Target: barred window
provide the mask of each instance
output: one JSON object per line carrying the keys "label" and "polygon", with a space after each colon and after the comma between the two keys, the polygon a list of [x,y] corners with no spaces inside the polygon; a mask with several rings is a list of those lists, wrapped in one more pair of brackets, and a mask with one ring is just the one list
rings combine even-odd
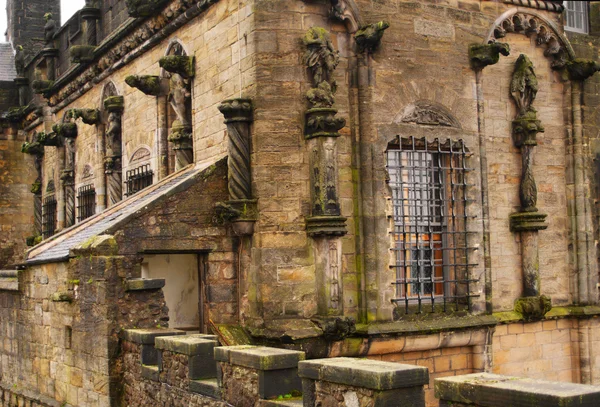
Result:
{"label": "barred window", "polygon": [[153,172],[150,168],[150,164],[146,164],[126,172],[126,184],[127,188],[126,197],[134,194],[149,186],[153,184]]}
{"label": "barred window", "polygon": [[565,11],[565,29],[570,31],[587,34],[588,32],[588,2],[584,1],[564,1]]}
{"label": "barred window", "polygon": [[56,228],[57,202],[54,195],[44,198],[42,209],[42,234],[44,239],[48,238],[55,234]]}
{"label": "barred window", "polygon": [[470,273],[470,269],[475,265],[470,262],[472,248],[468,246],[467,231],[467,188],[466,173],[472,170],[466,167],[467,151],[462,141],[441,143],[437,140],[432,143],[412,138],[398,139],[387,147],[387,165],[392,196],[393,215],[392,248],[393,257],[392,264],[396,277],[396,297],[394,301],[398,307],[405,307],[405,314],[413,311],[419,313],[430,308],[431,312],[466,309],[470,309]]}
{"label": "barred window", "polygon": [[79,222],[92,216],[95,214],[96,202],[96,194],[93,185],[86,185],[78,189],[78,194],[77,198],[78,202],[77,210],[78,216],[77,218]]}

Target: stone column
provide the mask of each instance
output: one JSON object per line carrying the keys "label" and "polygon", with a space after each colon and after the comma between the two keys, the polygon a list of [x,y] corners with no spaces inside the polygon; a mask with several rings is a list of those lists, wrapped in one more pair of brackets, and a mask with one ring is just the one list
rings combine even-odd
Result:
{"label": "stone column", "polygon": [[105,109],[108,113],[106,135],[106,150],[104,156],[104,166],[106,178],[107,192],[107,206],[111,207],[122,200],[123,194],[122,190],[123,186],[122,173],[122,128],[121,124],[124,105],[124,98],[121,96],[108,97],[104,102]]}
{"label": "stone column", "polygon": [[41,53],[45,60],[46,66],[46,76],[47,80],[52,82],[56,80],[56,59],[58,56],[59,51],[55,48],[43,48]]}
{"label": "stone column", "polygon": [[545,222],[547,215],[538,211],[537,206],[537,188],[533,173],[533,156],[537,133],[545,131],[537,117],[537,113],[532,104],[535,100],[538,88],[538,84],[532,63],[526,55],[521,54],[517,60],[510,88],[517,110],[517,116],[513,122],[513,139],[515,146],[521,149],[522,159],[522,173],[519,193],[521,204],[520,211],[510,215],[510,227],[512,232],[520,233],[522,253],[523,293],[521,298],[516,302],[515,311],[522,313],[525,320],[532,320],[541,319],[551,308],[551,299],[540,294],[538,231],[548,228]]}
{"label": "stone column", "polygon": [[168,100],[166,95],[157,97],[157,130],[158,154],[157,160],[158,162],[157,170],[158,181],[164,178],[169,174],[168,155]]}
{"label": "stone column", "polygon": [[333,73],[339,62],[339,53],[334,48],[328,32],[321,27],[313,27],[304,35],[303,40],[306,49],[304,61],[310,73],[312,87],[306,94],[309,107],[305,114],[305,127],[304,131],[309,157],[310,179],[310,202],[311,212],[307,220],[307,234],[314,239],[314,247],[316,263],[318,314],[323,317],[343,314],[343,298],[341,274],[341,242],[340,237],[346,234],[346,218],[341,215],[338,185],[338,169],[337,140],[340,135],[339,131],[346,125],[345,119],[336,116],[337,110],[333,108],[337,86]]}
{"label": "stone column", "polygon": [[37,136],[31,143],[27,142],[22,145],[22,152],[33,156],[37,175],[36,179],[32,186],[31,191],[34,195],[34,240],[32,245],[35,244],[35,238],[42,235],[43,231],[42,216],[42,169],[44,153],[44,146],[38,141]]}
{"label": "stone column", "polygon": [[63,191],[64,191],[64,227],[69,227],[74,225],[76,220],[75,193],[75,139],[77,136],[77,125],[72,122],[63,122],[65,123],[55,124],[52,129],[64,147],[64,166],[62,169],[60,177]]}
{"label": "stone column", "polygon": [[331,358],[305,361],[300,362],[298,372],[303,382],[303,405],[307,407],[318,406],[367,406],[390,407],[425,407],[424,385],[429,384],[429,376],[428,369],[424,367],[372,360],[349,358]]}
{"label": "stone column", "polygon": [[27,93],[29,82],[28,78],[22,77],[18,77],[14,79],[15,85],[16,85],[18,90],[19,106],[23,107],[27,105]]}
{"label": "stone column", "polygon": [[97,44],[97,22],[100,18],[100,10],[92,5],[86,5],[86,6],[81,9],[80,13],[81,17],[84,21],[84,28],[86,43],[89,46],[95,47]]}
{"label": "stone column", "polygon": [[218,108],[224,116],[228,135],[228,186],[230,201],[220,204],[221,209],[225,209],[227,219],[232,222],[234,233],[241,236],[253,234],[256,217],[256,200],[252,199],[251,168],[251,138],[250,127],[253,120],[253,108],[251,99],[239,99],[224,100]]}

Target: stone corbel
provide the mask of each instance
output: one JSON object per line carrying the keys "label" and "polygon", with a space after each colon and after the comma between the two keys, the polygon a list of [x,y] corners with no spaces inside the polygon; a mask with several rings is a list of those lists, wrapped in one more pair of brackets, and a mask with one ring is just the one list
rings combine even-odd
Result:
{"label": "stone corbel", "polygon": [[127,0],[126,3],[127,9],[130,16],[135,18],[142,17],[147,17],[155,15],[158,10],[168,2],[168,0]]}
{"label": "stone corbel", "polygon": [[573,80],[583,81],[587,79],[600,70],[600,63],[590,59],[585,59],[577,58],[567,62],[566,67],[570,79]]}
{"label": "stone corbel", "polygon": [[219,107],[220,112],[224,115],[227,127],[228,141],[228,186],[230,201],[217,204],[217,210],[222,220],[231,222],[235,234],[240,236],[254,234],[254,224],[257,218],[256,200],[252,198],[251,179],[251,138],[250,127],[253,120],[253,107],[251,99],[239,99],[224,100]]}
{"label": "stone corbel", "polygon": [[70,55],[72,63],[88,63],[94,61],[94,54],[97,46],[89,45],[75,45],[70,48]]}
{"label": "stone corbel", "polygon": [[100,119],[100,114],[99,110],[95,109],[71,109],[67,111],[66,118],[76,120],[80,118],[82,119],[82,122],[88,125],[95,125],[99,123]]}
{"label": "stone corbel", "polygon": [[508,56],[510,53],[510,49],[509,44],[505,43],[494,42],[489,44],[472,44],[469,48],[469,57],[473,70],[477,71],[481,70],[487,66],[496,64],[499,61],[500,55]]}
{"label": "stone corbel", "polygon": [[367,25],[362,27],[356,32],[355,37],[358,46],[360,51],[365,51],[371,53],[375,51],[379,46],[385,30],[389,28],[390,24],[386,21],[382,21],[377,23]]}
{"label": "stone corbel", "polygon": [[153,75],[133,75],[125,77],[125,82],[131,87],[135,88],[139,90],[145,94],[151,96],[159,96],[165,94],[165,90],[160,77]]}
{"label": "stone corbel", "polygon": [[171,55],[160,58],[159,63],[160,67],[164,69],[168,72],[181,75],[183,78],[188,79],[195,77],[195,57],[191,56],[174,55]]}
{"label": "stone corbel", "polygon": [[55,132],[48,133],[42,132],[41,132],[37,134],[37,141],[43,146],[59,147],[61,143]]}
{"label": "stone corbel", "polygon": [[54,84],[54,80],[45,80],[37,79],[39,80],[34,80],[31,85],[33,90],[35,94],[40,94],[47,98]]}
{"label": "stone corbel", "polygon": [[124,109],[124,97],[122,96],[111,96],[104,100],[104,108],[109,112],[117,111],[121,113]]}

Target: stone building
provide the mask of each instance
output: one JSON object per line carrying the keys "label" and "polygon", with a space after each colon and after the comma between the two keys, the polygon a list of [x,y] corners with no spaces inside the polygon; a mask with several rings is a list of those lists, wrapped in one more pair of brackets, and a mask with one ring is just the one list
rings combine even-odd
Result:
{"label": "stone building", "polygon": [[[600,62],[600,3],[529,0],[120,0],[92,1],[59,28],[60,1],[8,0],[9,34],[16,70],[0,66],[2,97],[0,245],[0,386],[6,400],[27,393],[41,405],[105,406],[136,405],[135,399],[160,405],[148,380],[130,373],[128,329],[150,328],[217,335],[223,345],[261,344],[305,351],[308,359],[343,356],[413,364],[428,367],[431,379],[477,371],[589,384],[600,384],[600,325],[598,251],[600,128]],[[432,390],[427,392],[428,406],[435,403]]]}

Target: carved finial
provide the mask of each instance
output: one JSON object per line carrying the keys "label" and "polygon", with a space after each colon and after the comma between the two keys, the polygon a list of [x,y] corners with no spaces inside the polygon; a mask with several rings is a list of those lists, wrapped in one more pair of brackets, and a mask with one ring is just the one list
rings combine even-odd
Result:
{"label": "carved finial", "polygon": [[582,81],[587,79],[600,70],[600,63],[593,60],[587,59],[578,58],[573,60],[566,63],[566,67],[571,80],[578,80]]}
{"label": "carved finial", "polygon": [[357,32],[355,36],[356,41],[359,47],[362,51],[374,52],[379,46],[385,30],[389,28],[390,24],[385,21],[380,21],[380,22],[364,26],[359,30]]}
{"label": "carved finial", "polygon": [[500,55],[508,56],[510,53],[510,46],[506,43],[493,42],[489,44],[472,44],[469,48],[469,58],[473,69],[477,71],[482,69],[489,65],[494,65],[499,61]]}

